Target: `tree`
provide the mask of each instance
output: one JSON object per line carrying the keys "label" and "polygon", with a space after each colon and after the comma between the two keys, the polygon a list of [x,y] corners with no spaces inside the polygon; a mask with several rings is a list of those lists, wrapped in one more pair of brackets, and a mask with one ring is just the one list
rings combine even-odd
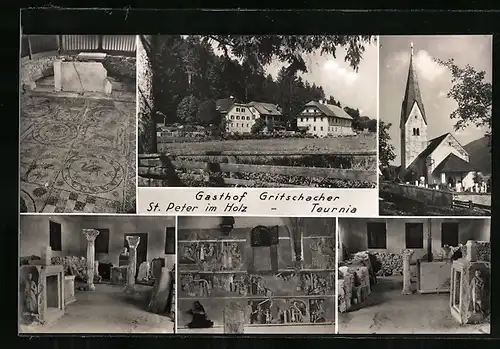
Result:
{"label": "tree", "polygon": [[389,166],[389,163],[394,160],[396,156],[394,152],[395,148],[390,142],[391,138],[388,131],[392,125],[391,123],[387,123],[387,124],[383,121],[379,121],[379,162],[380,166],[385,167]]}
{"label": "tree", "polygon": [[450,114],[450,118],[458,120],[454,126],[455,130],[461,130],[473,124],[477,127],[488,129],[485,135],[491,140],[492,114],[492,84],[484,80],[486,71],[476,71],[472,66],[467,65],[463,68],[456,65],[452,58],[446,61],[438,60],[436,61],[449,69],[452,75],[452,86],[446,97],[453,99],[458,103],[458,107]]}
{"label": "tree", "polygon": [[287,68],[289,75],[295,75],[298,71],[307,72],[307,67],[303,55],[312,53],[318,51],[322,54],[329,54],[336,58],[337,48],[342,47],[346,50],[345,61],[349,63],[352,68],[357,71],[360,62],[365,49],[364,45],[372,41],[372,36],[368,35],[361,36],[355,35],[261,35],[254,36],[248,35],[209,35],[202,37],[204,41],[217,43],[219,49],[223,51],[225,56],[229,56],[229,52],[245,62],[256,71],[261,71],[275,59],[288,64]]}
{"label": "tree", "polygon": [[200,124],[208,126],[209,124],[219,125],[221,121],[221,115],[216,109],[216,104],[214,100],[205,100],[199,105],[197,113],[197,119]]}
{"label": "tree", "polygon": [[193,96],[186,96],[179,104],[177,110],[177,118],[185,124],[195,124],[197,120],[196,118],[198,109],[199,102],[197,98]]}
{"label": "tree", "polygon": [[251,128],[251,132],[252,134],[256,134],[263,131],[266,126],[266,121],[261,118],[258,118],[252,126]]}
{"label": "tree", "polygon": [[138,41],[137,54],[139,58],[137,64],[137,73],[138,77],[137,81],[138,97],[138,149],[139,153],[157,153],[156,122],[155,118],[156,112],[153,81],[154,80],[153,67],[155,44],[155,38],[150,35],[140,35]]}
{"label": "tree", "polygon": [[266,128],[268,132],[273,132],[275,129],[275,124],[273,120],[274,119],[269,119],[266,124]]}

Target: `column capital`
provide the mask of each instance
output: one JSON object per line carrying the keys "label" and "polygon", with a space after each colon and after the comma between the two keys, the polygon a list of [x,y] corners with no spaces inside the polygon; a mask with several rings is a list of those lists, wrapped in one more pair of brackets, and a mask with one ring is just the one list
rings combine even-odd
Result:
{"label": "column capital", "polygon": [[88,241],[92,242],[95,241],[96,237],[99,235],[99,231],[95,229],[83,229],[82,232],[86,237]]}
{"label": "column capital", "polygon": [[140,237],[138,236],[126,236],[126,239],[128,243],[129,247],[130,248],[134,248],[134,250],[138,246],[140,241]]}
{"label": "column capital", "polygon": [[412,256],[414,252],[414,250],[410,249],[404,249],[403,248],[402,253],[403,258],[408,258]]}

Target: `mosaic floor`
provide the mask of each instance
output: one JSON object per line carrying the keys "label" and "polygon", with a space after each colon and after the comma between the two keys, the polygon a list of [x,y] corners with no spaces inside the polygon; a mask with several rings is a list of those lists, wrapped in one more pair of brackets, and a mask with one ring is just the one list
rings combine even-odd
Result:
{"label": "mosaic floor", "polygon": [[135,213],[136,161],[136,129],[135,104],[131,102],[77,98],[30,96],[24,95],[21,102],[20,146],[21,212],[90,213]]}

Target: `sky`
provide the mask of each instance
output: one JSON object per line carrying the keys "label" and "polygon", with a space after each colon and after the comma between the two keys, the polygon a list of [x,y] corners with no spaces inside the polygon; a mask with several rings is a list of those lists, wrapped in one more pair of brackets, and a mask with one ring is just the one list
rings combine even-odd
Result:
{"label": "sky", "polygon": [[[365,50],[357,72],[349,66],[349,63],[344,61],[345,55],[345,50],[341,47],[337,48],[336,54],[336,58],[330,55],[320,55],[319,52],[304,56],[308,72],[297,74],[305,80],[323,87],[326,99],[331,95],[344,106],[349,106],[355,109],[359,109],[361,115],[373,118],[377,118],[377,63],[378,55],[377,44],[374,40],[371,44],[365,44]],[[283,64],[277,61],[265,67],[266,74],[271,74],[275,79]]]}
{"label": "sky", "polygon": [[486,72],[485,79],[488,83],[492,81],[492,36],[464,35],[459,36],[382,36],[378,39],[380,44],[379,59],[380,68],[379,113],[379,119],[387,123],[392,123],[389,133],[396,151],[396,158],[392,164],[400,165],[400,136],[399,125],[401,114],[401,106],[404,96],[409,66],[411,41],[414,48],[414,64],[416,68],[420,89],[428,124],[427,131],[429,140],[448,132],[452,133],[463,146],[484,136],[485,130],[472,125],[461,131],[454,131],[453,125],[457,122],[448,116],[457,108],[457,103],[452,99],[447,98],[446,95],[452,86],[451,79],[451,74],[448,69],[436,63],[434,59],[446,60],[453,58],[458,66],[464,67],[467,63],[477,70]]}

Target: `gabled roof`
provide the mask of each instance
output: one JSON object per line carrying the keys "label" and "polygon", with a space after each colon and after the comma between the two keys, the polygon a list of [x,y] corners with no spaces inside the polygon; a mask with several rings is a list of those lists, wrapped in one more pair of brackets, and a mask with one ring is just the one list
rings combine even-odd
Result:
{"label": "gabled roof", "polygon": [[323,104],[316,101],[309,101],[304,107],[310,106],[314,106],[318,108],[321,112],[327,116],[335,117],[352,120],[354,119],[346,112],[341,108],[335,105],[327,104]]}
{"label": "gabled roof", "polygon": [[216,110],[222,113],[224,113],[228,111],[231,107],[234,104],[235,100],[234,98],[226,98],[224,99],[220,99],[216,100]]}
{"label": "gabled roof", "polygon": [[413,45],[412,45],[409,69],[406,86],[404,98],[402,103],[401,118],[401,127],[405,125],[411,112],[411,109],[416,102],[420,110],[425,123],[427,124],[426,116],[422,100],[416,72],[413,61]]}
{"label": "gabled roof", "polygon": [[259,102],[253,101],[249,103],[248,102],[248,106],[251,106],[255,108],[260,114],[265,115],[270,115],[281,116],[282,114],[280,109],[278,105],[269,103]]}
{"label": "gabled roof", "polygon": [[413,161],[408,167],[409,169],[420,161],[424,159],[424,161],[441,143],[449,134],[450,133],[445,133],[445,134],[430,140],[427,146]]}
{"label": "gabled roof", "polygon": [[434,173],[460,173],[476,171],[476,169],[468,162],[451,153],[435,168]]}

